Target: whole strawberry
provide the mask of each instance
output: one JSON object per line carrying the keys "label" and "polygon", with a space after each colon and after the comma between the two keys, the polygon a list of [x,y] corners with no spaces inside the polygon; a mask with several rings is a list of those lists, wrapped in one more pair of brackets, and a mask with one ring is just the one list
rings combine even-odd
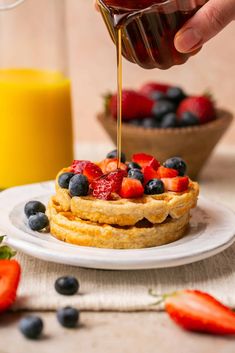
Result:
{"label": "whole strawberry", "polygon": [[180,103],[180,104],[178,108],[177,113],[180,121],[182,119],[183,115],[185,112],[189,112],[195,115],[199,120],[200,124],[204,124],[211,121],[215,119],[215,108],[213,102],[210,97],[206,96],[194,96],[186,98]]}
{"label": "whole strawberry", "polygon": [[[137,92],[133,90],[123,90],[122,93],[122,115],[123,121],[127,121],[133,119],[140,118],[153,115],[152,114],[153,107],[155,103],[155,102],[151,99],[142,94]],[[116,120],[117,116],[117,94],[115,94],[111,96],[108,107],[111,114]]]}

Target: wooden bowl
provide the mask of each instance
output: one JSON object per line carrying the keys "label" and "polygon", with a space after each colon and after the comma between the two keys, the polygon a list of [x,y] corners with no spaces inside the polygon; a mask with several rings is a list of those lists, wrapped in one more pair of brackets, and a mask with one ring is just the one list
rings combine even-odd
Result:
{"label": "wooden bowl", "polygon": [[[222,109],[217,109],[217,119],[206,124],[191,127],[179,128],[169,128],[165,129],[155,128],[144,128],[140,126],[134,126],[123,122],[122,133],[122,148],[125,153],[129,161],[133,153],[144,152],[153,155],[162,163],[167,159],[174,156],[180,156],[185,160],[188,166],[188,175],[193,179],[197,178],[203,166],[211,154],[213,150],[231,123],[233,118],[232,113]],[[116,144],[116,121],[110,116],[100,113],[97,118],[114,143]]]}

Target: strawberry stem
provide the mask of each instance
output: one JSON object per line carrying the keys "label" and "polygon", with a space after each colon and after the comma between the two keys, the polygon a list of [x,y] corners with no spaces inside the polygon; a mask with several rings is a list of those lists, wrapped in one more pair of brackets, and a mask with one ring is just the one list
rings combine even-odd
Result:
{"label": "strawberry stem", "polygon": [[[12,249],[6,245],[2,245],[4,246],[0,246],[0,260],[6,259],[8,260],[15,256],[16,255],[16,251]],[[0,244],[2,243],[5,237],[5,235],[1,236],[0,237]]]}

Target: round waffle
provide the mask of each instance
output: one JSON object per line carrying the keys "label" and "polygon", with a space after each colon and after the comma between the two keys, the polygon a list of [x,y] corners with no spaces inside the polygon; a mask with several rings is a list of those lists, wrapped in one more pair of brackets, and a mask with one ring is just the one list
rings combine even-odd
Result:
{"label": "round waffle", "polygon": [[77,197],[70,197],[68,189],[62,189],[56,181],[56,191],[55,200],[64,212],[70,211],[76,216],[84,220],[88,220],[93,222],[119,225],[120,226],[130,226],[134,225],[140,221],[146,219],[153,224],[157,223],[161,223],[169,217],[173,219],[178,219],[190,211],[190,209],[196,206],[199,189],[198,183],[190,181],[188,190],[182,193],[166,192],[159,195],[145,195],[139,199],[124,199],[117,196],[114,200],[100,200],[91,196]]}
{"label": "round waffle", "polygon": [[70,211],[65,212],[54,196],[50,200],[47,210],[47,214],[50,220],[50,224],[51,234],[58,239],[70,243],[82,246],[90,246],[103,248],[120,249],[124,249],[143,248],[157,246],[169,243],[180,239],[185,233],[187,229],[190,217],[188,212],[184,213],[184,215],[176,219],[171,219],[169,216],[162,224],[152,224],[146,220],[139,222],[134,226],[121,226],[98,223],[81,219]]}

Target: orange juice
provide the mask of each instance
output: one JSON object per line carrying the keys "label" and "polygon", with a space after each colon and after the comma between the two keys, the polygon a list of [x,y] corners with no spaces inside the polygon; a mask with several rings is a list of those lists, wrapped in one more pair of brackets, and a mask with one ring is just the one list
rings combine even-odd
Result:
{"label": "orange juice", "polygon": [[60,168],[70,164],[73,158],[72,116],[71,112],[70,81],[61,72],[42,71],[34,69],[0,69],[0,189],[22,184],[36,182],[53,179]]}

